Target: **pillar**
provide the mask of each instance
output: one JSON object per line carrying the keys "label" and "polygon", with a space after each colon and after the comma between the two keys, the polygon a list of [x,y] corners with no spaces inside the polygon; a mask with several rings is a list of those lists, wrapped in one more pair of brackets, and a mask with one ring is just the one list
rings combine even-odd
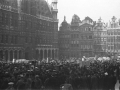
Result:
{"label": "pillar", "polygon": [[47,59],[48,57],[48,48],[47,50]]}
{"label": "pillar", "polygon": [[5,51],[3,49],[3,59],[5,62]]}
{"label": "pillar", "polygon": [[8,49],[8,63],[10,60],[10,51]]}
{"label": "pillar", "polygon": [[40,62],[40,48],[39,50],[39,55],[38,58]]}
{"label": "pillar", "polygon": [[44,59],[44,48],[43,50],[43,61]]}
{"label": "pillar", "polygon": [[24,58],[25,58],[25,54],[23,50],[21,52],[21,59]]}
{"label": "pillar", "polygon": [[54,57],[53,57],[55,60],[55,48],[54,51]]}
{"label": "pillar", "polygon": [[15,58],[14,55],[15,57],[14,53],[14,49],[13,52],[13,59]]}
{"label": "pillar", "polygon": [[52,58],[52,48],[51,50],[51,60]]}
{"label": "pillar", "polygon": [[17,52],[17,59],[19,59],[19,49]]}
{"label": "pillar", "polygon": [[58,50],[56,50],[56,57],[58,60]]}

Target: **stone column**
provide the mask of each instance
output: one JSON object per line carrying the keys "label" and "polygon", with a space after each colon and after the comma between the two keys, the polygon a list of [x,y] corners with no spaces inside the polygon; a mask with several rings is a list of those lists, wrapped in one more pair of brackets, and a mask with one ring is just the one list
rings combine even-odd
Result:
{"label": "stone column", "polygon": [[48,48],[47,50],[47,59],[48,57]]}
{"label": "stone column", "polygon": [[39,55],[38,58],[40,62],[40,48],[39,50]]}
{"label": "stone column", "polygon": [[56,51],[56,57],[58,60],[58,48]]}
{"label": "stone column", "polygon": [[55,60],[55,48],[54,51],[54,57],[53,57]]}
{"label": "stone column", "polygon": [[10,60],[10,51],[8,49],[8,61],[7,62],[11,61]]}
{"label": "stone column", "polygon": [[43,50],[43,60],[44,58],[44,48]]}
{"label": "stone column", "polygon": [[19,59],[19,49],[17,52],[17,59]]}
{"label": "stone column", "polygon": [[52,48],[51,50],[51,60],[52,58]]}
{"label": "stone column", "polygon": [[22,49],[19,57],[21,59],[25,58],[24,57],[24,55],[22,54],[24,54]]}
{"label": "stone column", "polygon": [[5,62],[5,51],[3,49],[3,59]]}
{"label": "stone column", "polygon": [[25,57],[25,53],[23,49],[21,52],[21,59],[24,59]]}
{"label": "stone column", "polygon": [[15,58],[14,55],[15,57],[14,53],[15,54],[13,49],[13,59]]}

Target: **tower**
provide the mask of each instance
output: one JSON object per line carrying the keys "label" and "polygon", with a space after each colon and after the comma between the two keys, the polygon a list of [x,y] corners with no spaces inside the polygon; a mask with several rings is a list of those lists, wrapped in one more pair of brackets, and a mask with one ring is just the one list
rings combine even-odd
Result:
{"label": "tower", "polygon": [[20,14],[21,10],[21,4],[22,0],[17,0],[18,4],[18,11]]}
{"label": "tower", "polygon": [[52,0],[52,6],[53,10],[52,11],[54,20],[55,19],[57,19],[57,15],[58,11],[57,6],[58,0]]}

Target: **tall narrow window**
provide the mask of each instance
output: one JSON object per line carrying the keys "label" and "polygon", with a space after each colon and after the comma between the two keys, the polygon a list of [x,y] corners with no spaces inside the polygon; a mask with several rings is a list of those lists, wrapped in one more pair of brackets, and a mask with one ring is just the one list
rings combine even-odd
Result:
{"label": "tall narrow window", "polygon": [[4,35],[2,35],[1,39],[1,43],[4,43]]}
{"label": "tall narrow window", "polygon": [[6,35],[6,43],[8,43],[8,35]]}

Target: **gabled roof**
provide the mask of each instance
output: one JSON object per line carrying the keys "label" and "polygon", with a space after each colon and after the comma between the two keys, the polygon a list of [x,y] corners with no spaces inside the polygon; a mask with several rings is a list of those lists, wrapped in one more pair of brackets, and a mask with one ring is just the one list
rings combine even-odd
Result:
{"label": "gabled roof", "polygon": [[75,13],[72,18],[72,22],[70,23],[75,23],[76,22],[81,23],[81,21],[79,17],[79,15],[78,17]]}
{"label": "gabled roof", "polygon": [[86,24],[94,25],[95,22],[89,17],[87,17],[89,16],[85,17],[84,21],[83,19],[81,24],[80,25],[80,26]]}
{"label": "gabled roof", "polygon": [[86,16],[84,20],[89,20],[90,22],[94,22],[93,21],[90,17],[87,16],[87,18]]}

